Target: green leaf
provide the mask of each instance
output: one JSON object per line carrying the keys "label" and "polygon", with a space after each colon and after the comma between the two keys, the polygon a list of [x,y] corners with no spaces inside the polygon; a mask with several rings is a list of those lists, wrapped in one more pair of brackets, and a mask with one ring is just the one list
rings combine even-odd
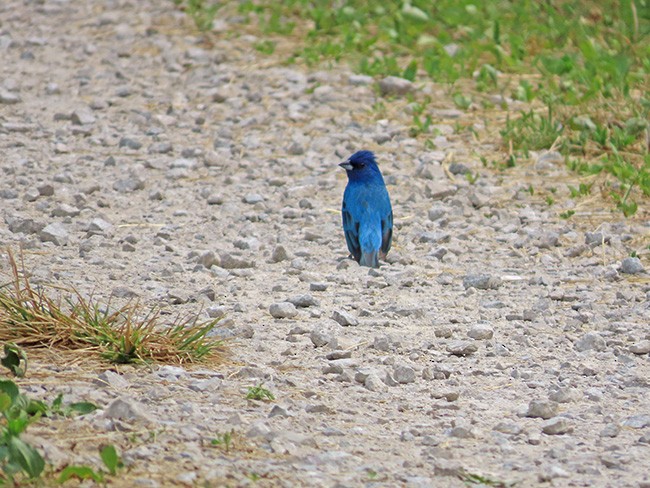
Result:
{"label": "green leaf", "polygon": [[26,408],[26,412],[32,416],[39,415],[47,415],[50,410],[46,403],[39,400],[30,400]]}
{"label": "green leaf", "polygon": [[10,407],[12,403],[11,397],[6,393],[2,392],[4,393],[0,393],[0,412],[6,412]]}
{"label": "green leaf", "polygon": [[414,81],[417,73],[417,68],[418,66],[417,61],[413,60],[409,64],[403,73],[403,78],[404,78],[410,81]]}
{"label": "green leaf", "polygon": [[19,410],[17,415],[7,420],[7,429],[12,436],[18,436],[25,431],[29,423],[29,418],[25,410]]}
{"label": "green leaf", "polygon": [[58,412],[61,410],[63,399],[63,393],[60,393],[55,399],[52,403],[51,407],[53,411]]}
{"label": "green leaf", "polygon": [[68,466],[61,471],[58,479],[58,483],[62,484],[69,480],[73,478],[77,478],[81,480],[91,479],[96,482],[102,482],[103,478],[101,474],[96,472],[91,468],[87,466]]}
{"label": "green leaf", "polygon": [[27,356],[24,350],[15,344],[13,343],[6,343],[4,346],[4,350],[5,356],[0,361],[0,363],[11,371],[16,377],[22,377],[25,375],[27,368]]}
{"label": "green leaf", "polygon": [[113,445],[110,444],[105,446],[101,449],[100,454],[102,460],[109,471],[111,475],[115,475],[118,467],[120,467],[120,462],[119,457],[115,448]]}
{"label": "green leaf", "polygon": [[0,391],[6,394],[10,397],[12,404],[19,395],[19,390],[15,383],[9,380],[2,380],[0,383]]}
{"label": "green leaf", "polygon": [[12,436],[9,441],[9,454],[11,461],[18,463],[29,477],[34,478],[39,477],[44,468],[45,463],[38,451],[17,437]]}
{"label": "green leaf", "polygon": [[77,413],[81,415],[87,414],[92,412],[98,409],[98,406],[90,402],[78,402],[69,404],[66,409],[70,411],[70,412]]}

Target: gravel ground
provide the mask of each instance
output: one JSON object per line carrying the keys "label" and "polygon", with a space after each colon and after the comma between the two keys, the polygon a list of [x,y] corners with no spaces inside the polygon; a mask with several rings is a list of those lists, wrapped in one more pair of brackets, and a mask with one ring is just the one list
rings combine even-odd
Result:
{"label": "gravel ground", "polygon": [[[0,11],[0,244],[16,249],[22,245],[33,282],[66,285],[105,300],[137,299],[172,313],[198,312],[223,319],[220,334],[232,338],[230,360],[217,370],[172,367],[92,369],[68,355],[45,355],[21,384],[33,397],[93,400],[102,410],[72,421],[60,420],[35,428],[33,440],[56,468],[71,462],[97,464],[96,446],[109,439],[120,447],[128,471],[111,486],[361,486],[456,487],[473,475],[522,486],[650,487],[650,348],[647,259],[626,258],[648,244],[649,221],[579,207],[575,219],[559,220],[558,209],[577,205],[566,198],[551,208],[525,191],[529,184],[563,187],[570,176],[553,152],[503,174],[483,168],[478,156],[494,154],[497,137],[470,113],[456,110],[446,87],[384,79],[380,91],[397,98],[384,101],[371,80],[344,70],[310,71],[258,55],[253,35],[231,35],[241,29],[234,14],[217,23],[222,32],[206,44],[192,29],[186,17],[166,1],[3,0]],[[361,268],[348,258],[338,212],[346,178],[336,163],[362,147],[375,151],[391,193],[396,222],[394,246],[380,270]],[[435,150],[410,137],[408,91],[431,95]],[[247,388],[262,383],[276,396],[272,402],[245,400]],[[210,446],[210,440],[233,431],[232,448]],[[468,171],[482,175],[473,185],[463,174]],[[474,133],[454,129],[473,125]]]}

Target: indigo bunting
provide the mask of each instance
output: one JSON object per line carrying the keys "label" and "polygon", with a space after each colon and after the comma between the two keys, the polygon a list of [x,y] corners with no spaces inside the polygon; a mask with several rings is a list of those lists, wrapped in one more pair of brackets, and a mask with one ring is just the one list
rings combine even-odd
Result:
{"label": "indigo bunting", "polygon": [[375,268],[379,267],[379,257],[385,258],[390,248],[392,239],[393,215],[389,195],[381,173],[377,165],[374,154],[370,151],[364,150],[355,153],[339,165],[346,170],[348,181],[343,197],[342,208],[342,220],[347,246],[352,256],[360,265]]}

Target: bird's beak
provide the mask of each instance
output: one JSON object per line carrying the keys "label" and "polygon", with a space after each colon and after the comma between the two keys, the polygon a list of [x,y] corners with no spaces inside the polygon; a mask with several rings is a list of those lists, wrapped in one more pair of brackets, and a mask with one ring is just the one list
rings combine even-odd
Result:
{"label": "bird's beak", "polygon": [[349,171],[353,169],[353,166],[348,162],[350,161],[345,161],[341,163],[338,165],[347,171]]}

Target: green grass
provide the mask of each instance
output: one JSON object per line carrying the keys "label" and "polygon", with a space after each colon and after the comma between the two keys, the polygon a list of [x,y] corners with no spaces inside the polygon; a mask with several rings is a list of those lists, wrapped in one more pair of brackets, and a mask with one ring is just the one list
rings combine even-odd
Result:
{"label": "green grass", "polygon": [[[46,471],[46,463],[39,451],[26,441],[23,436],[29,427],[44,417],[62,416],[67,417],[77,414],[84,415],[92,412],[99,407],[89,402],[81,402],[69,404],[63,404],[63,394],[59,394],[50,406],[44,401],[32,399],[20,392],[18,385],[0,375],[0,486],[52,486],[55,473],[51,468]],[[96,482],[104,482],[104,474],[84,465],[69,465],[58,474],[57,483],[61,484],[72,478],[82,479],[90,479]],[[106,469],[111,476],[115,476],[123,465],[114,446],[106,445],[101,448],[100,455]],[[16,353],[26,364],[27,354],[15,345],[5,346],[6,358]],[[16,376],[23,376],[26,370],[16,371],[13,364],[2,363]]]}
{"label": "green grass", "polygon": [[[567,0],[554,2],[494,0],[479,2],[467,0],[424,0],[373,2],[346,0],[335,4],[324,0],[245,0],[228,5],[245,18],[262,39],[254,48],[263,53],[284,56],[287,61],[312,66],[346,62],[356,71],[378,77],[394,75],[417,81],[425,79],[450,84],[450,98],[458,108],[494,112],[493,94],[525,102],[526,108],[512,111],[504,103],[500,108],[510,110],[506,123],[494,121],[507,157],[496,167],[505,168],[530,159],[530,152],[556,147],[569,161],[579,160],[591,165],[599,165],[607,181],[618,180],[609,193],[614,203],[628,216],[636,211],[635,203],[650,194],[648,148],[648,119],[650,112],[650,0]],[[412,136],[425,138],[431,123],[425,106],[423,111],[413,114]],[[290,52],[278,51],[276,41],[284,36],[292,38]]]}
{"label": "green grass", "polygon": [[249,399],[265,401],[271,401],[275,400],[275,397],[271,391],[265,388],[260,383],[260,385],[249,387],[247,392],[246,399]]}
{"label": "green grass", "polygon": [[[9,264],[12,274],[10,284],[0,287],[0,341],[24,347],[42,348],[52,347],[64,350],[80,350],[98,353],[102,357],[114,363],[169,362],[175,363],[220,362],[223,351],[223,342],[209,335],[218,324],[218,320],[200,321],[196,315],[180,316],[171,321],[165,320],[158,310],[145,308],[136,303],[129,303],[113,311],[93,300],[84,298],[73,289],[33,287],[24,271],[20,271],[11,251],[9,251]],[[25,365],[17,352],[5,349],[6,358],[2,361],[15,372],[24,374]],[[68,295],[66,300],[51,298],[55,291],[57,296]]]}

